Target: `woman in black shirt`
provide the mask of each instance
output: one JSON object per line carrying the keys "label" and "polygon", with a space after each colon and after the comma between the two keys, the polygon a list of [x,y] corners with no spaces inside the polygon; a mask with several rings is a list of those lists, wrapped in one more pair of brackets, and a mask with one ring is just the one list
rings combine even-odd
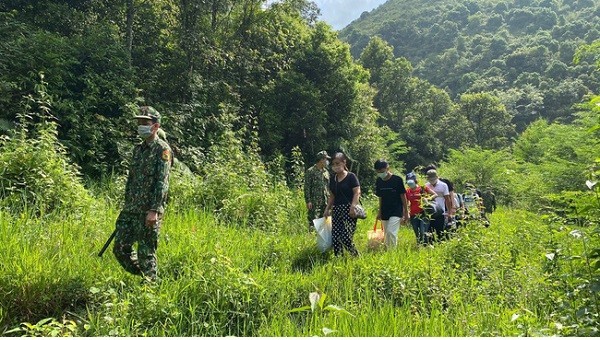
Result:
{"label": "woman in black shirt", "polygon": [[347,157],[342,153],[337,153],[331,163],[335,175],[330,178],[329,188],[331,192],[328,201],[324,216],[332,215],[332,240],[335,256],[343,255],[344,248],[353,256],[358,256],[359,254],[353,242],[353,237],[356,230],[357,219],[355,213],[355,206],[358,204],[360,195],[360,185],[358,179],[354,173],[348,171],[347,166]]}

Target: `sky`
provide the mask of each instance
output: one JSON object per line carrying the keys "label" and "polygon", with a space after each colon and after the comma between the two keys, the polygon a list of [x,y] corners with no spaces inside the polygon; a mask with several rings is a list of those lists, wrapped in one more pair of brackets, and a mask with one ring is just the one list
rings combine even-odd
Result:
{"label": "sky", "polygon": [[321,15],[319,19],[324,21],[331,25],[334,29],[339,30],[343,28],[356,19],[365,11],[370,11],[382,4],[386,2],[386,0],[313,0],[321,10]]}
{"label": "sky", "polygon": [[[371,11],[388,0],[313,0],[321,10],[321,15],[318,19],[328,23],[336,30],[340,30],[359,17],[365,11]],[[268,0],[267,4],[275,2],[278,0]]]}

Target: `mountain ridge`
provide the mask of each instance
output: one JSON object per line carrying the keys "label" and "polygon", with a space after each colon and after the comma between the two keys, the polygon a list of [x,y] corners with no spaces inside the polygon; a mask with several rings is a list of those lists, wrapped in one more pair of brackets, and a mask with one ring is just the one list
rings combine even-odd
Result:
{"label": "mountain ridge", "polygon": [[414,74],[447,91],[455,98],[464,93],[489,91],[498,95],[516,119],[520,130],[539,116],[552,121],[568,121],[573,118],[572,105],[581,101],[585,95],[598,91],[600,87],[600,76],[591,57],[575,65],[572,61],[578,46],[600,39],[600,1],[584,0],[575,1],[553,0],[496,0],[470,1],[446,0],[440,1],[422,0],[418,1],[390,0],[362,16],[339,32],[340,38],[350,44],[353,56],[357,58],[373,36],[378,36],[393,46],[395,57],[406,57],[414,66]]}

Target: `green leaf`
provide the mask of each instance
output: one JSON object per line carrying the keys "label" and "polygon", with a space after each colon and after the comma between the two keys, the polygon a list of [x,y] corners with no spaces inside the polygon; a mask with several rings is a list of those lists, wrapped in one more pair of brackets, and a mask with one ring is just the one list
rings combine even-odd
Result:
{"label": "green leaf", "polygon": [[23,332],[24,330],[22,328],[18,327],[7,331],[1,334],[10,334],[19,332]]}
{"label": "green leaf", "polygon": [[51,317],[43,319],[36,323],[36,326],[40,326],[48,323],[54,320],[54,318]]}
{"label": "green leaf", "polygon": [[303,312],[311,310],[311,306],[304,306],[302,307],[295,308],[293,309],[288,311],[288,313],[292,313]]}
{"label": "green leaf", "polygon": [[355,317],[355,316],[343,308],[335,305],[328,305],[322,309],[334,312],[341,312],[349,315],[353,317]]}
{"label": "green leaf", "polygon": [[324,303],[327,296],[327,295],[328,294],[322,293],[320,298],[318,304],[321,309],[323,309]]}

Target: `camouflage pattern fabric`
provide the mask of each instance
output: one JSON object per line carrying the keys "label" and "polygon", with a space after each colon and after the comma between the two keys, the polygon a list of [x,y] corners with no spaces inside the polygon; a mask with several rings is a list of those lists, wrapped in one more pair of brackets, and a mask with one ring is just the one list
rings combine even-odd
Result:
{"label": "camouflage pattern fabric", "polygon": [[[157,269],[157,261],[156,252],[160,227],[160,218],[153,226],[149,227],[145,225],[146,213],[137,214],[133,213],[121,212],[116,223],[116,234],[113,252],[118,261],[125,270],[130,273],[136,275],[143,275],[151,280],[156,279]],[[137,242],[137,253],[132,246]]]}
{"label": "camouflage pattern fabric", "polygon": [[327,204],[328,194],[329,172],[324,167],[321,171],[315,164],[307,170],[305,174],[304,194],[306,203],[311,202],[313,205],[313,209],[308,210],[308,218],[309,224],[312,224],[312,220],[323,216],[324,211]]}
{"label": "camouflage pattern fabric", "polygon": [[[137,275],[141,274],[152,280],[156,278],[156,250],[162,214],[164,213],[168,190],[169,175],[172,156],[171,149],[165,141],[156,138],[149,143],[145,141],[135,147],[125,189],[125,200],[124,207],[116,222],[117,231],[113,251],[116,258],[126,271]],[[149,227],[144,224],[148,211],[156,211],[158,216],[157,224]],[[132,248],[137,242],[137,252]]]}
{"label": "camouflage pattern fabric", "polygon": [[171,164],[172,152],[168,144],[159,138],[155,138],[151,143],[143,142],[134,148],[133,155],[125,190],[125,202],[123,211],[133,213],[139,213],[146,212],[153,210],[159,213],[164,213],[165,203],[167,197],[170,166]]}
{"label": "camouflage pattern fabric", "polygon": [[493,213],[496,209],[496,198],[494,193],[490,190],[486,190],[482,193],[483,203],[485,207],[485,212]]}

